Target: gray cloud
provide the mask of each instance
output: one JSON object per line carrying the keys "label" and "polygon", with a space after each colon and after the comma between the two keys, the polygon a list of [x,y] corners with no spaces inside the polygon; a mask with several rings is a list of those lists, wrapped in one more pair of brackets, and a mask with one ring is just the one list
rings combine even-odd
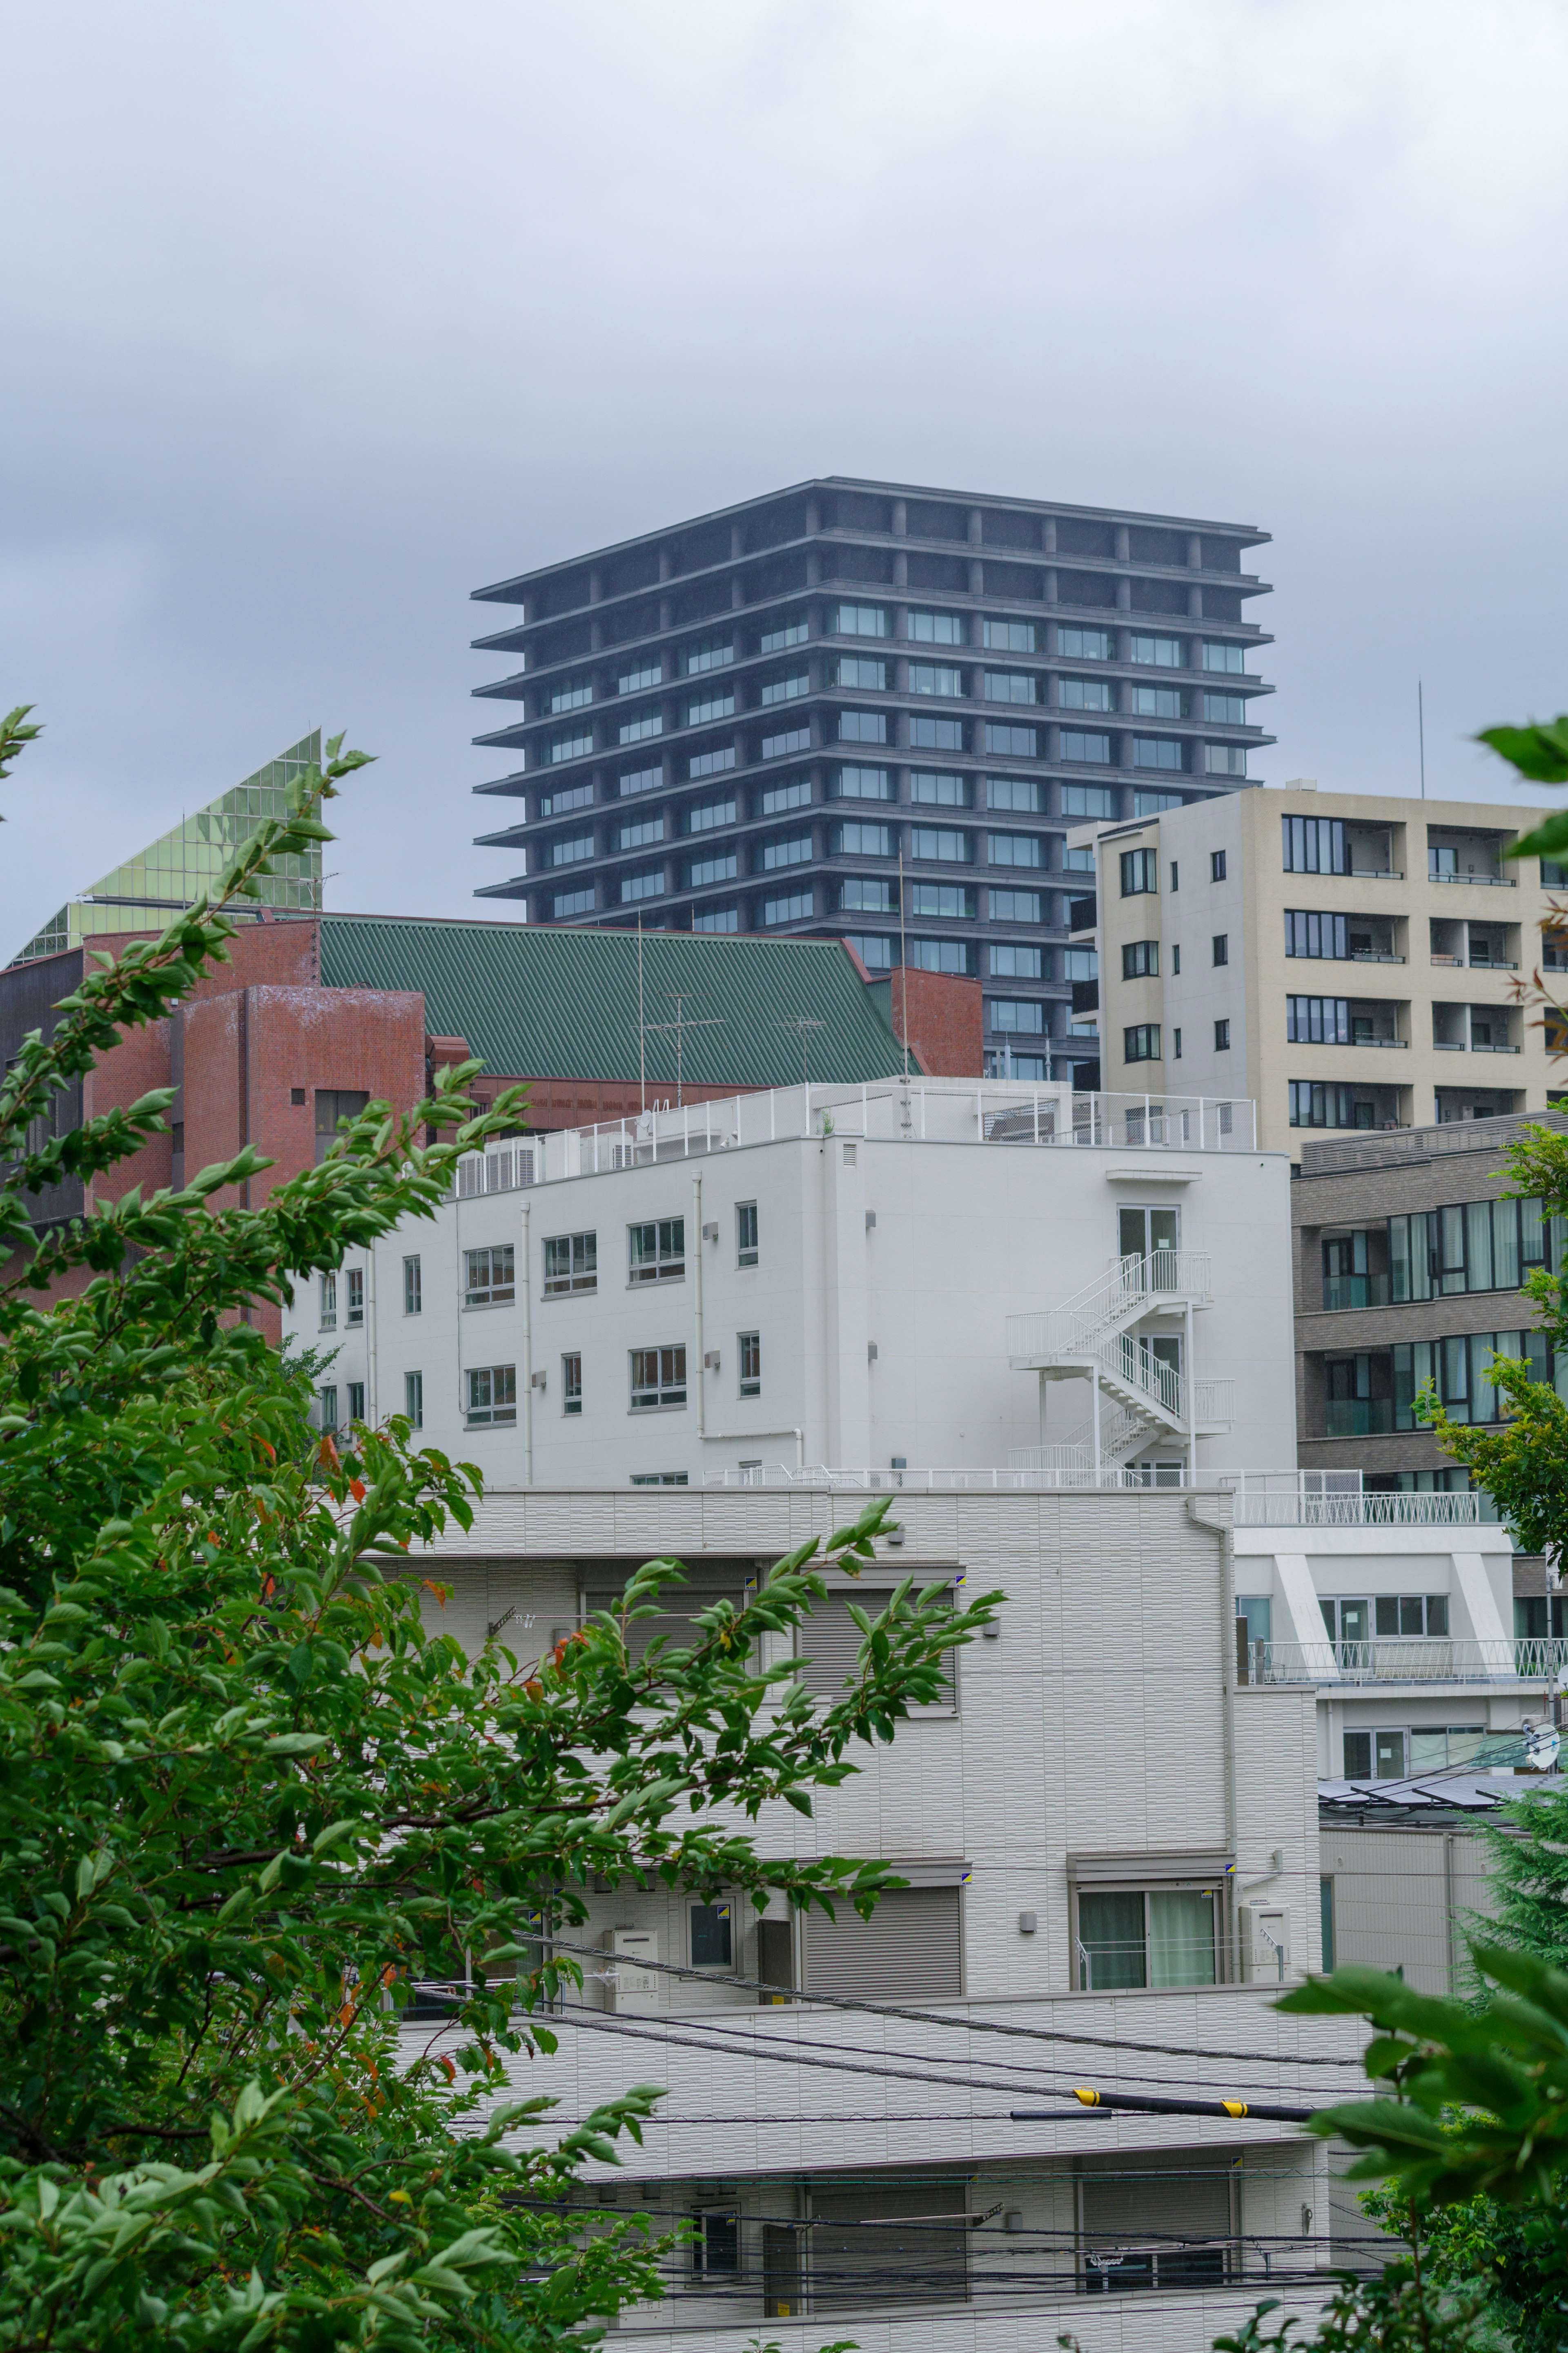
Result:
{"label": "gray cloud", "polygon": [[1508,790],[1468,738],[1479,725],[1568,703],[1562,619],[1564,184],[1559,135],[1568,26],[1555,0],[1514,0],[1506,26],[1447,0],[678,0],[565,10],[514,0],[120,7],[85,0],[11,18],[0,207],[9,248],[0,697],[35,700],[49,733],[9,794],[0,844],[0,952],[16,946],[66,895],[318,721],[382,755],[343,808],[332,904],[462,913],[506,860],[470,847],[493,758],[472,749],[476,583],[822,470],[1256,520],[1272,531],[1276,780],[1304,772],[1343,788],[1415,789],[1415,681],[1426,677],[1431,791]]}

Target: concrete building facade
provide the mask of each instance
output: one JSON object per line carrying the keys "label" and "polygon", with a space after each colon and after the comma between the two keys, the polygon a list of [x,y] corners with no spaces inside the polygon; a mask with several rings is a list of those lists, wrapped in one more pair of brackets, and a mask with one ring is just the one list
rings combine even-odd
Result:
{"label": "concrete building facade", "polygon": [[415,1409],[429,1441],[468,1455],[500,1483],[700,1482],[710,1474],[804,1465],[1030,1471],[1089,1483],[1102,1475],[1174,1480],[1208,1463],[1292,1461],[1287,1161],[1252,1149],[1249,1105],[1167,1102],[1152,1121],[1142,1098],[1087,1097],[1069,1089],[893,1077],[868,1088],[787,1089],[506,1145],[473,1156],[435,1222],[413,1221],[293,1304],[288,1324],[302,1343],[336,1347],[322,1409],[344,1420]]}
{"label": "concrete building facade", "polygon": [[1233,1085],[1258,1102],[1260,1142],[1298,1157],[1307,1138],[1322,1131],[1407,1128],[1546,1108],[1555,1080],[1545,1032],[1513,1002],[1514,982],[1537,967],[1568,966],[1568,943],[1542,929],[1568,870],[1504,853],[1541,812],[1495,805],[1325,793],[1300,786],[1243,794],[1078,836],[1099,858],[1098,892],[1077,909],[1075,937],[1098,948],[1103,1083],[1119,1088],[1147,1081],[1204,1094]]}
{"label": "concrete building facade", "polygon": [[518,810],[482,843],[513,853],[514,874],[479,894],[523,902],[533,923],[625,923],[637,914],[654,928],[845,935],[874,972],[902,961],[983,984],[991,1066],[1034,1079],[1072,1062],[1089,1085],[1093,1050],[1073,1035],[1064,894],[1076,887],[1066,829],[1087,817],[1124,818],[1235,789],[1267,737],[1252,719],[1264,634],[1246,614],[1266,586],[1241,565],[1267,534],[1250,526],[831,478],[810,482],[474,591],[479,601],[521,607],[521,618],[476,642],[482,650],[521,657],[515,671],[476,691],[516,714],[476,740],[518,755],[511,771],[477,788]]}
{"label": "concrete building facade", "polygon": [[[791,2353],[819,2345],[825,2322],[873,2353],[1012,2352],[1072,2327],[1088,2353],[1208,2342],[1271,2285],[1312,2308],[1331,2248],[1325,2149],[1287,2125],[1087,2111],[1069,2086],[1315,2105],[1353,2085],[1358,2039],[1352,2021],[1280,2017],[1278,1989],[1318,1963],[1321,1901],[1310,1693],[1235,1679],[1227,1498],[1208,1493],[1100,1492],[910,1494],[858,1585],[838,1575],[795,1652],[808,1690],[830,1697],[855,1663],[850,1599],[876,1609],[900,1577],[1005,1594],[994,1636],[963,1649],[948,1704],[924,1710],[807,1820],[779,1805],[754,1825],[761,1852],[884,1857],[906,1881],[867,1923],[694,1904],[681,1889],[596,1891],[587,1926],[568,1933],[586,1976],[551,2020],[560,2051],[525,2063],[527,2094],[553,2093],[570,2120],[628,2079],[662,2081],[661,2118],[621,2173],[595,2166],[587,2199],[698,2224],[699,2242],[670,2266],[669,2299],[624,2315],[619,2331],[652,2347],[700,2339],[727,2353],[763,2332]],[[475,1651],[496,1624],[521,1662],[607,1601],[643,1558],[674,1554],[692,1577],[653,1631],[683,1638],[688,1612],[726,1591],[738,1601],[784,1551],[839,1524],[846,1501],[827,1483],[655,1494],[593,1488],[491,1488],[469,1533],[451,1530],[416,1564],[438,1588],[427,1620]],[[409,2048],[438,2036],[440,1987],[432,1985]],[[793,1989],[781,2002],[734,1978]]]}

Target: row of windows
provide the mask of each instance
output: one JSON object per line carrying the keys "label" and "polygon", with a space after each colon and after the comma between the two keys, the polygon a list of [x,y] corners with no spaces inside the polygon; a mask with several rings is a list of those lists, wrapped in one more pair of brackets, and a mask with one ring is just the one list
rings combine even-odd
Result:
{"label": "row of windows", "polygon": [[[1058,625],[1054,648],[1047,643],[1047,624],[1000,617],[913,610],[903,613],[903,638],[911,644],[953,647],[974,645],[989,651],[1022,655],[1055,654],[1060,659],[1106,662],[1117,659],[1115,635],[1110,630]],[[611,675],[615,694],[625,695],[728,668],[750,651],[760,657],[784,653],[811,640],[807,617],[796,615],[774,623],[748,646],[731,630],[711,635],[666,654],[651,650],[627,658]],[[1245,675],[1247,665],[1244,645],[1212,639],[1188,640],[1163,633],[1127,632],[1123,660],[1142,666]],[[896,616],[880,605],[842,604],[826,607],[821,616],[822,636],[890,638],[897,635]],[[541,707],[546,715],[563,715],[595,701],[596,677],[587,671],[556,681],[546,691]],[[600,696],[613,691],[607,680],[596,686]]]}
{"label": "row of windows", "polygon": [[[1120,854],[1119,869],[1121,894],[1123,898],[1155,893],[1159,891],[1159,865],[1157,850],[1151,847],[1128,850]],[[1222,849],[1209,852],[1210,882],[1224,881],[1227,874],[1227,851]],[[1169,889],[1173,893],[1180,890],[1180,862],[1173,859],[1169,861]],[[1226,960],[1216,955],[1215,962]]]}
{"label": "row of windows", "polygon": [[1563,1266],[1568,1218],[1543,1219],[1539,1199],[1503,1198],[1449,1205],[1322,1238],[1323,1307],[1338,1309],[1415,1302],[1473,1292],[1517,1291],[1531,1271],[1559,1271]]}
{"label": "row of windows", "polygon": [[[1300,815],[1282,817],[1282,860],[1284,871],[1402,880],[1393,870],[1394,840],[1390,826]],[[1512,884],[1502,853],[1508,839],[1505,834],[1432,828],[1427,828],[1427,879],[1443,883]],[[1544,888],[1559,888],[1568,868],[1542,860],[1540,878]]]}
{"label": "row of windows", "polygon": [[[685,1217],[632,1222],[626,1228],[628,1287],[684,1279],[686,1268]],[[544,1238],[542,1244],[542,1295],[546,1298],[596,1291],[598,1280],[597,1232],[589,1231]],[[510,1242],[470,1248],[464,1252],[464,1305],[473,1309],[512,1303],[516,1295],[516,1246]],[[756,1202],[741,1202],[733,1207],[735,1262],[742,1269],[759,1264],[759,1220]],[[423,1313],[422,1256],[413,1253],[403,1260],[403,1304],[405,1316]],[[335,1329],[339,1278],[330,1272],[321,1278],[321,1328]],[[346,1270],[350,1324],[363,1323],[364,1279],[363,1270]]]}
{"label": "row of windows", "polygon": [[[1193,743],[1185,738],[1131,734],[1117,738],[1110,731],[1057,728],[1058,749],[1052,752],[1037,723],[988,719],[977,725],[957,716],[909,713],[900,731],[897,714],[879,710],[838,709],[819,740],[883,746],[905,744],[910,749],[952,753],[977,751],[1014,758],[1058,760],[1065,763],[1239,777],[1247,776],[1247,746]],[[734,740],[705,746],[684,756],[683,778],[691,782],[751,763],[798,755],[814,748],[814,729],[808,715],[742,745]],[[622,748],[658,737],[665,732],[661,713],[649,710],[619,724],[613,744],[596,743],[593,727],[584,725],[546,740],[539,755],[545,765],[585,758],[603,749]],[[620,793],[646,788],[622,778]],[[725,717],[729,712],[713,705],[710,716]],[[561,797],[552,793],[543,797],[554,808]],[[1151,710],[1149,716],[1180,717],[1175,710],[1164,714]]]}
{"label": "row of windows", "polygon": [[1553,1353],[1543,1332],[1533,1330],[1458,1335],[1394,1345],[1391,1348],[1326,1356],[1323,1364],[1325,1434],[1331,1437],[1373,1435],[1417,1430],[1415,1398],[1430,1382],[1453,1419],[1477,1424],[1490,1424],[1503,1419],[1500,1392],[1487,1376],[1495,1356],[1526,1363],[1532,1379],[1552,1383],[1560,1395],[1568,1397],[1568,1353]]}
{"label": "row of windows", "polygon": [[[1123,1030],[1123,1060],[1130,1064],[1163,1059],[1162,1025],[1156,1023],[1127,1026]],[[1217,1052],[1229,1050],[1231,1046],[1231,1026],[1229,1018],[1215,1018],[1213,1023],[1213,1050]],[[1171,1033],[1172,1060],[1183,1059],[1184,1034],[1181,1027],[1173,1027]]]}
{"label": "row of windows", "polygon": [[[644,1411],[685,1407],[688,1394],[688,1353],[685,1344],[669,1344],[628,1350],[629,1411]],[[515,1364],[469,1367],[463,1377],[463,1406],[466,1425],[469,1430],[516,1425],[518,1402]],[[762,1342],[758,1331],[736,1335],[737,1393],[742,1399],[762,1394]],[[569,1350],[559,1356],[560,1411],[564,1418],[581,1417],[584,1402],[582,1353]],[[413,1371],[405,1374],[404,1409],[415,1429],[424,1428],[424,1372]],[[318,1418],[324,1430],[339,1428],[342,1394],[337,1384],[328,1384],[318,1390]],[[363,1383],[345,1384],[348,1421],[363,1421],[366,1406]],[[708,1370],[721,1370],[721,1351],[714,1350],[705,1359]],[[542,1371],[533,1375],[535,1388],[545,1390],[549,1377]]]}
{"label": "row of windows", "polygon": [[[821,688],[947,699],[978,699],[992,702],[1177,720],[1199,715],[1207,722],[1239,726],[1248,723],[1247,699],[1242,693],[1205,689],[1196,694],[1184,688],[1026,670],[969,670],[957,665],[910,660],[904,664],[901,688],[896,663],[878,656],[850,655],[830,659],[824,667]],[[811,670],[800,667],[758,681],[755,705],[742,704],[734,687],[711,687],[675,706],[677,727],[698,726],[728,718],[743,707],[773,708],[812,692]],[[647,711],[618,725],[618,741],[638,740],[635,731],[662,733],[664,707],[660,706],[653,727]],[[561,688],[552,691],[547,706],[552,714],[593,701],[592,692],[574,686],[565,701]],[[568,742],[593,730],[581,721],[554,741]]]}
{"label": "row of windows", "polygon": [[[606,839],[606,848],[625,849],[645,840],[689,836],[829,801],[854,800],[962,808],[1014,809],[1049,814],[1051,781],[1041,778],[983,776],[968,771],[903,770],[905,790],[900,792],[898,770],[859,762],[829,768],[819,792],[809,772],[744,795],[733,786],[714,797],[626,819]],[[1057,781],[1056,813],[1063,818],[1116,818],[1120,814],[1120,787]],[[539,797],[536,813],[541,821],[595,807],[595,785],[589,779]],[[567,864],[595,855],[595,835],[578,830],[538,852],[546,864]],[[1132,793],[1133,817],[1155,816],[1185,804],[1183,792],[1138,786]],[[660,767],[617,779],[620,796],[660,789],[668,782]],[[1086,871],[1092,870],[1092,853],[1087,854]]]}

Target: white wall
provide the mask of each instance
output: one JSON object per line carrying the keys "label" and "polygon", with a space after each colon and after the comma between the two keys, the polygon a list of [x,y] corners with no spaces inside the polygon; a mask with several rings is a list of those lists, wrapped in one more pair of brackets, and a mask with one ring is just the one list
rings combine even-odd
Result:
{"label": "white wall", "polygon": [[[594,1483],[667,1472],[694,1480],[744,1461],[994,1467],[1041,1437],[1038,1384],[1006,1365],[1006,1315],[1058,1305],[1103,1273],[1118,1247],[1118,1202],[1179,1205],[1184,1247],[1211,1252],[1215,1304],[1195,1317],[1196,1374],[1234,1379],[1237,1412],[1230,1433],[1200,1441],[1200,1462],[1281,1466],[1295,1461],[1287,1161],[1280,1155],[1008,1145],[974,1142],[972,1109],[941,1138],[794,1138],[448,1202],[433,1222],[415,1221],[370,1254],[365,1329],[344,1330],[341,1277],[338,1330],[320,1332],[317,1294],[300,1293],[287,1325],[301,1343],[338,1347],[334,1383],[365,1382],[370,1418],[403,1409],[405,1373],[423,1372],[426,1439],[477,1461],[493,1481],[527,1480],[531,1393],[533,1481]],[[463,1252],[506,1240],[528,1260],[531,1296],[500,1308],[462,1308]],[[688,1346],[688,1405],[673,1410],[629,1411],[628,1350],[679,1342]],[[628,1286],[626,1228],[634,1219],[685,1218],[688,1267],[683,1281]],[[470,1366],[505,1363],[518,1366],[519,1424],[500,1431],[465,1429],[463,1377]],[[596,1295],[542,1296],[544,1238],[590,1229],[599,1238]],[[740,1398],[737,1335],[762,1334],[762,1393]],[[760,1264],[736,1265],[735,1205],[758,1202]],[[563,1414],[561,1356],[582,1353],[584,1397],[581,1418]],[[1068,1419],[1088,1419],[1088,1384],[1058,1383],[1053,1439]],[[423,1313],[404,1315],[402,1260],[421,1257]],[[700,1225],[717,1223],[718,1240],[702,1244],[702,1349],[699,1351],[694,1256]],[[720,1356],[698,1407],[699,1353]],[[543,1389],[529,1392],[527,1368],[544,1374]]]}

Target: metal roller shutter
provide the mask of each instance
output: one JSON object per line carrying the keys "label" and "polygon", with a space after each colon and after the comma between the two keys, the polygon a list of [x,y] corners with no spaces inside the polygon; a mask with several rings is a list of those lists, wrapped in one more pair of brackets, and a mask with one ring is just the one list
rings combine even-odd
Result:
{"label": "metal roller shutter", "polygon": [[1091,2171],[1082,2180],[1082,2202],[1085,2283],[1090,2293],[1121,2293],[1142,2288],[1190,2286],[1223,2281],[1227,2274],[1231,2230],[1230,2185],[1223,2174],[1224,2158],[1217,2151],[1207,2157],[1214,2173],[1163,2180],[1155,2174],[1141,2179],[1098,2179]]}
{"label": "metal roller shutter", "polygon": [[852,1596],[835,1591],[815,1605],[809,1618],[801,1624],[796,1638],[797,1651],[803,1662],[799,1678],[808,1693],[837,1699],[847,1683],[856,1679],[862,1634],[850,1614],[851,1601],[874,1619],[886,1609],[893,1588],[857,1589]]}
{"label": "metal roller shutter", "polygon": [[967,2191],[960,2186],[915,2184],[900,2191],[813,2193],[808,2246],[812,2310],[852,2307],[966,2301],[969,2292]]}
{"label": "metal roller shutter", "polygon": [[961,1888],[952,1885],[899,1889],[883,1895],[869,1921],[864,1920],[840,1899],[837,1922],[813,1909],[803,1921],[805,1991],[871,2000],[908,2000],[960,1996],[962,1987]]}

